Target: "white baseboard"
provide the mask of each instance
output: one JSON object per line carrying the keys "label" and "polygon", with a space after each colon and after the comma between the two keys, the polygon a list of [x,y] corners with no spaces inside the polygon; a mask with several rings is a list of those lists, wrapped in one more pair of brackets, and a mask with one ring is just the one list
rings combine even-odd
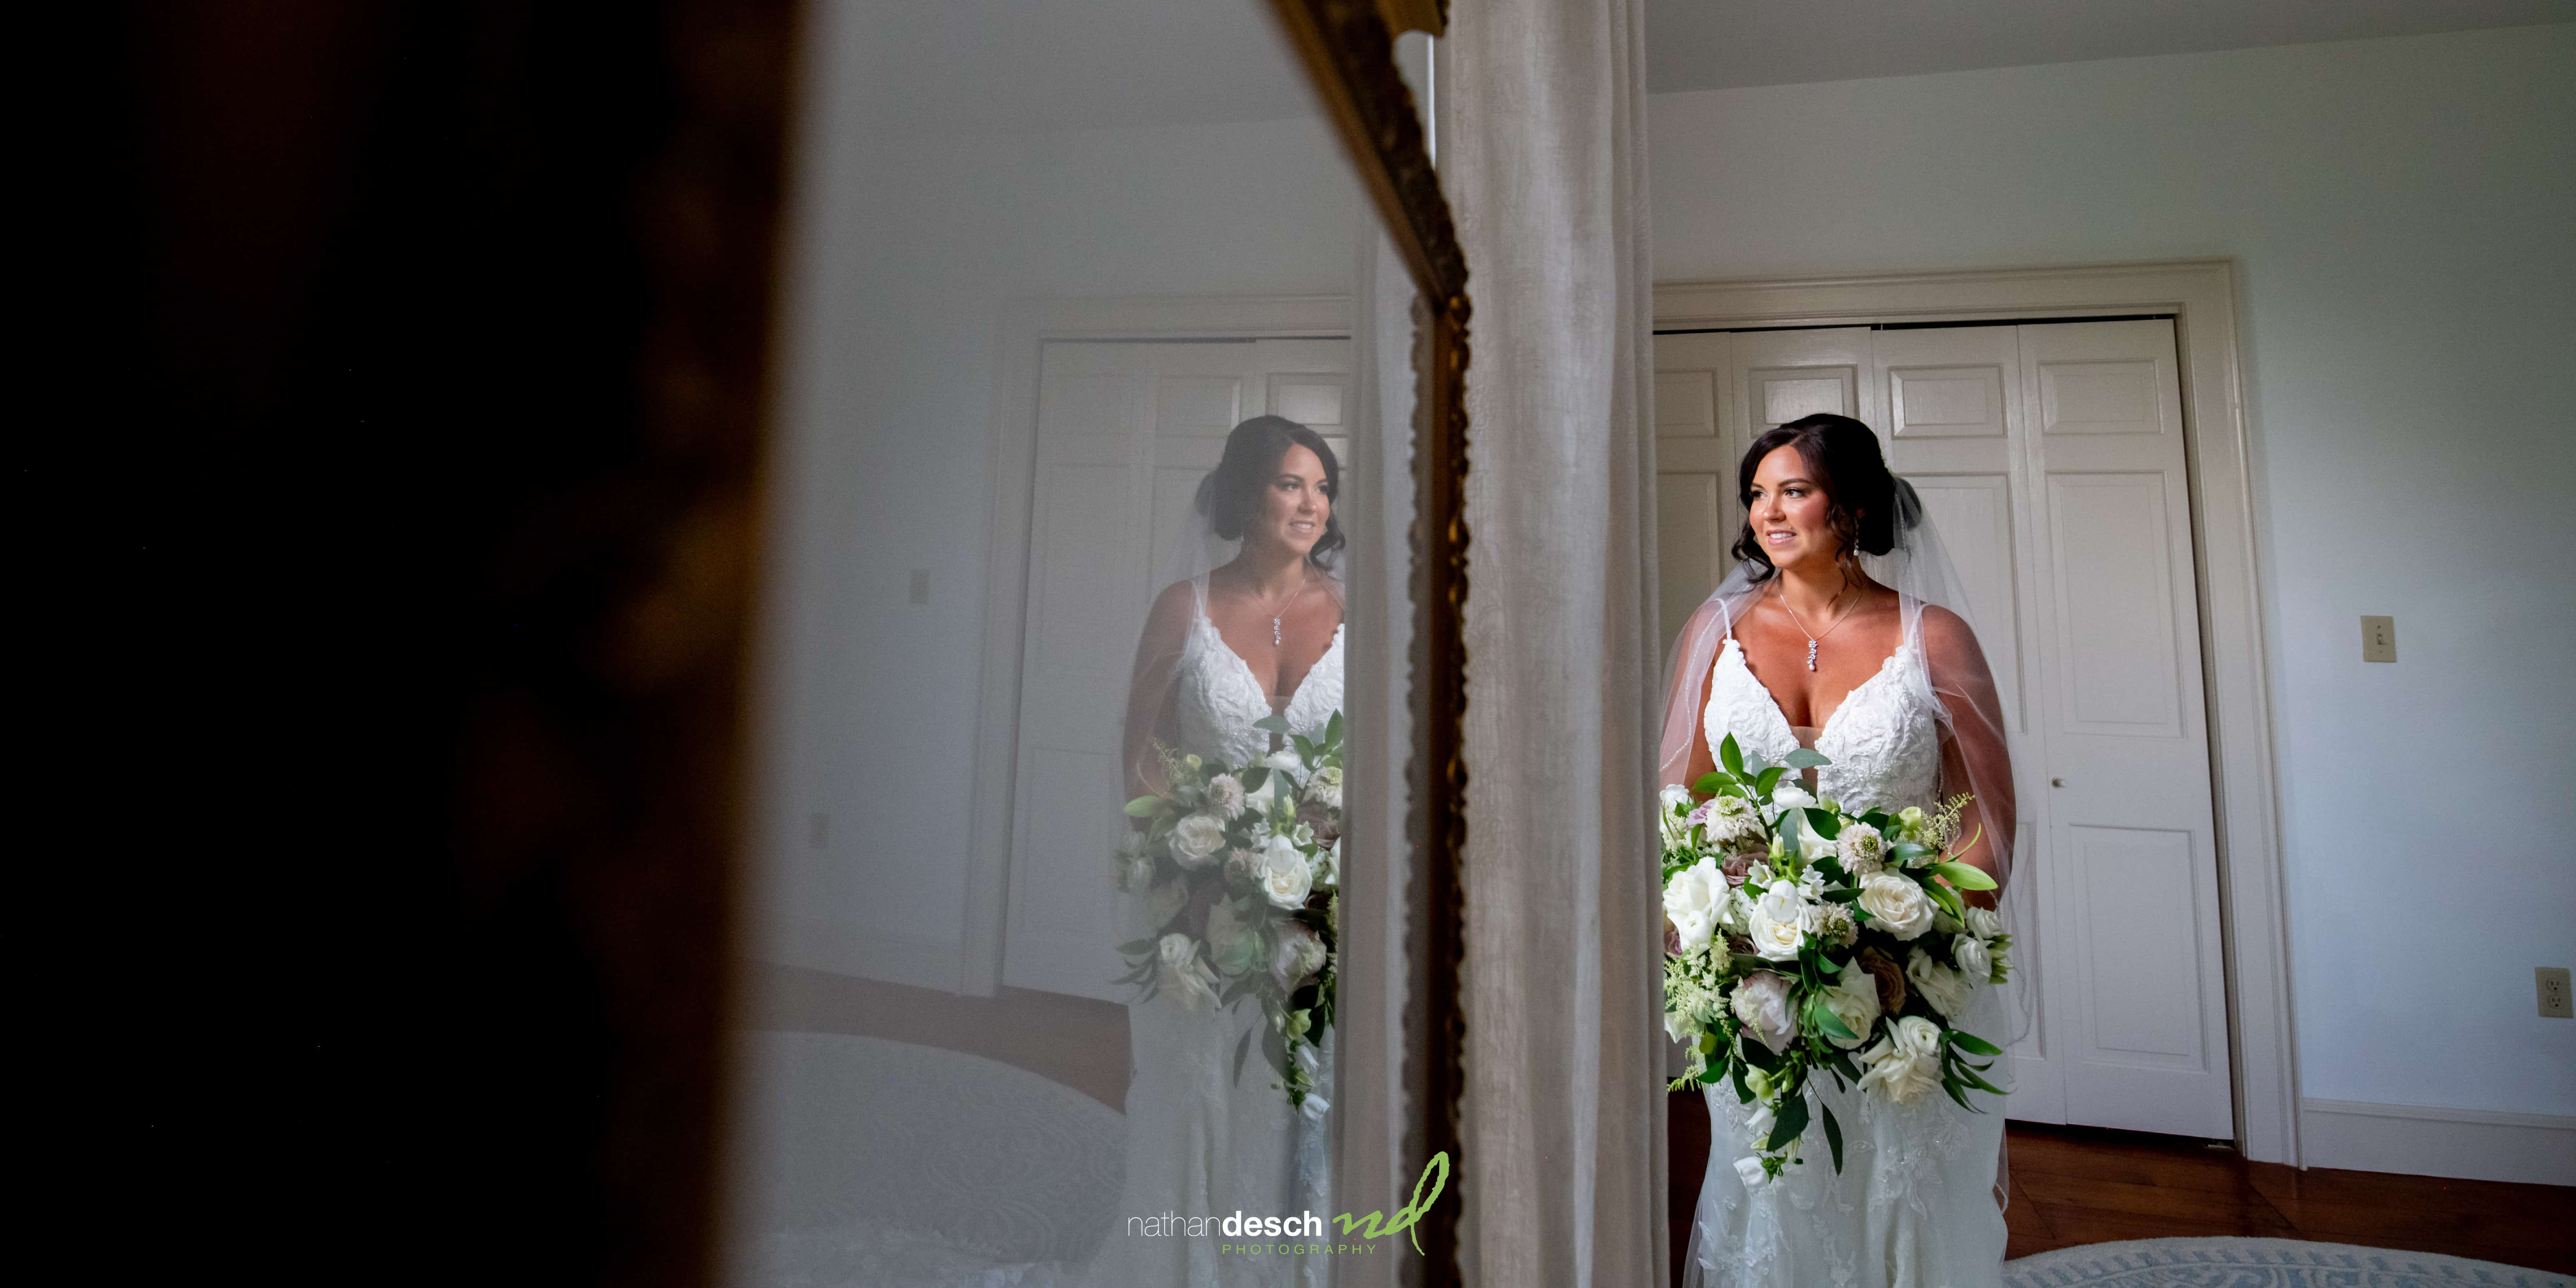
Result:
{"label": "white baseboard", "polygon": [[2305,1166],[2501,1181],[2576,1186],[2576,1116],[2543,1115],[2315,1099],[2301,1100],[2301,1156]]}

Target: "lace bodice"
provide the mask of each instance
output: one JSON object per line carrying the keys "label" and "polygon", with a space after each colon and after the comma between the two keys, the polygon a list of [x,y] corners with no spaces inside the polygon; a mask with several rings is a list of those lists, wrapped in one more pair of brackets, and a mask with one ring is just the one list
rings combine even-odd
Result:
{"label": "lace bodice", "polygon": [[[1224,640],[1205,610],[1205,587],[1194,583],[1195,614],[1176,677],[1178,731],[1183,749],[1231,765],[1244,765],[1269,752],[1269,734],[1254,725],[1273,714],[1267,689],[1251,668]],[[1283,713],[1293,733],[1319,738],[1332,715],[1343,707],[1343,627],[1336,626],[1331,643],[1300,681]]]}
{"label": "lace bodice", "polygon": [[[1896,810],[1909,805],[1933,807],[1939,788],[1939,713],[1935,696],[1921,688],[1908,652],[1919,646],[1907,639],[1874,675],[1853,689],[1827,719],[1814,748],[1833,763],[1817,770],[1818,794],[1851,807]],[[1729,633],[1715,664],[1704,729],[1712,751],[1731,732],[1742,749],[1776,765],[1800,745],[1775,697],[1748,669],[1740,644]]]}

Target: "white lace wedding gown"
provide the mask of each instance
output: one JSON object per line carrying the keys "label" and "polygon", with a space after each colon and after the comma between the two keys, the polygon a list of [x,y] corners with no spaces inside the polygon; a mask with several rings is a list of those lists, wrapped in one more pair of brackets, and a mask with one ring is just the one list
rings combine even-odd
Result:
{"label": "white lace wedding gown", "polygon": [[[1312,1211],[1333,1236],[1328,1154],[1330,1117],[1292,1109],[1260,1047],[1264,1014],[1249,998],[1221,1011],[1183,1010],[1167,995],[1129,1005],[1134,1075],[1126,1099],[1126,1171],[1115,1229],[1106,1234],[1083,1282],[1093,1288],[1197,1288],[1248,1285],[1318,1288],[1328,1281],[1330,1256],[1220,1253],[1221,1236],[1136,1236],[1124,1228],[1129,1216],[1293,1216]],[[1207,613],[1204,578],[1194,584],[1197,610],[1177,668],[1175,702],[1181,748],[1229,764],[1247,764],[1270,751],[1270,734],[1253,726],[1273,713],[1265,685],[1223,639]],[[1343,702],[1343,639],[1337,626],[1332,641],[1295,690],[1283,714],[1293,732],[1317,738]],[[1328,1105],[1333,1093],[1333,1033],[1328,1029],[1313,1095]],[[1254,1044],[1239,1081],[1233,1075],[1233,1053],[1248,1031]]]}
{"label": "white lace wedding gown", "polygon": [[[1712,1123],[1711,1157],[1698,1203],[1682,1288],[1989,1288],[2000,1283],[2006,1234],[1996,1191],[2004,1117],[2000,1098],[1971,1091],[1982,1113],[1970,1113],[1937,1092],[1901,1106],[1836,1085],[1832,1074],[1819,1072],[1811,1083],[1839,1120],[1845,1140],[1844,1168],[1836,1174],[1820,1122],[1809,1127],[1801,1145],[1804,1161],[1768,1184],[1747,1188],[1731,1163],[1752,1152],[1743,1106],[1729,1084],[1712,1084],[1705,1092]],[[1814,749],[1833,762],[1817,770],[1818,794],[1851,806],[1887,808],[1932,804],[1940,786],[1940,732],[1935,698],[1905,652],[1922,646],[1909,636],[1873,676],[1851,691],[1817,735]],[[1774,696],[1751,672],[1730,628],[1714,666],[1703,731],[1712,749],[1731,733],[1744,751],[1777,764],[1800,744]],[[1983,988],[1959,1023],[1971,1033],[2003,1032],[2000,989]]]}

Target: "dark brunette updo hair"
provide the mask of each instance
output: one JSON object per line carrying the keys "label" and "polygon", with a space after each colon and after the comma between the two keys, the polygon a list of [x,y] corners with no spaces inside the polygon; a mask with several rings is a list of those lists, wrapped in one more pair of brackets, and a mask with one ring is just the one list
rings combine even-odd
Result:
{"label": "dark brunette updo hair", "polygon": [[1333,504],[1323,531],[1309,551],[1308,560],[1319,568],[1330,568],[1332,553],[1345,544],[1338,513],[1339,464],[1334,453],[1321,437],[1305,426],[1282,417],[1264,415],[1243,421],[1230,432],[1220,463],[1203,480],[1196,493],[1195,508],[1208,519],[1216,537],[1238,541],[1261,507],[1263,491],[1275,477],[1287,451],[1293,446],[1305,446],[1320,460],[1324,474],[1323,493]]}
{"label": "dark brunette updo hair", "polygon": [[1886,467],[1877,437],[1863,422],[1844,416],[1820,412],[1777,426],[1754,439],[1739,468],[1739,500],[1748,510],[1747,522],[1732,550],[1737,557],[1757,565],[1756,578],[1769,577],[1774,569],[1753,530],[1749,512],[1754,479],[1762,460],[1783,446],[1796,449],[1810,479],[1825,491],[1839,550],[1849,559],[1854,551],[1881,556],[1893,548],[1896,534],[1898,481]]}

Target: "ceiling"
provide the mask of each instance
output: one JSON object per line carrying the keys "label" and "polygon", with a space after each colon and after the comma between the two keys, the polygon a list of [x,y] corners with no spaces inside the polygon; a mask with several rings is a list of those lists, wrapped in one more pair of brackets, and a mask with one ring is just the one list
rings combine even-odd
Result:
{"label": "ceiling", "polygon": [[[1314,115],[1316,108],[1269,12],[1269,0],[827,0],[821,7],[842,102],[876,133],[897,135],[1040,131],[1265,120]],[[1645,0],[1648,88],[1657,92],[1827,81],[2576,21],[2576,0]],[[1464,17],[1479,0],[1452,0]]]}
{"label": "ceiling", "polygon": [[2576,0],[1645,0],[1648,87],[1654,92],[1787,84],[2319,42],[2576,21]]}

